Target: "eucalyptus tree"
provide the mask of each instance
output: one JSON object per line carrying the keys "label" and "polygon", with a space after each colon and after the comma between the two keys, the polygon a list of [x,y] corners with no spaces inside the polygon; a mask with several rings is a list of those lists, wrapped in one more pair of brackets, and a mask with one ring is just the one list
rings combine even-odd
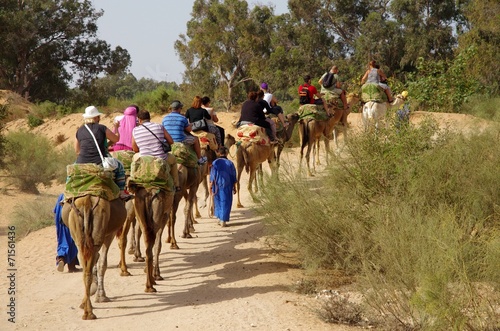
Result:
{"label": "eucalyptus tree", "polygon": [[104,12],[94,10],[91,0],[3,0],[0,12],[0,45],[0,88],[12,90],[35,101],[44,99],[53,100],[54,96],[64,94],[68,88],[68,84],[73,80],[79,87],[85,87],[101,73],[113,74],[125,71],[130,63],[129,53],[121,47],[112,50],[109,44],[97,38],[97,20]]}
{"label": "eucalyptus tree", "polygon": [[250,12],[247,1],[235,0],[196,0],[193,6],[191,19],[187,24],[187,31],[185,35],[181,34],[175,44],[175,48],[186,69],[184,73],[184,81],[192,85],[197,90],[214,95],[225,103],[227,108],[231,107],[233,100],[242,96],[235,92],[244,92],[245,83],[255,83],[250,75],[252,64],[261,63],[260,58],[268,57],[270,36],[267,32],[265,21],[272,16],[272,9],[264,7],[256,7]]}

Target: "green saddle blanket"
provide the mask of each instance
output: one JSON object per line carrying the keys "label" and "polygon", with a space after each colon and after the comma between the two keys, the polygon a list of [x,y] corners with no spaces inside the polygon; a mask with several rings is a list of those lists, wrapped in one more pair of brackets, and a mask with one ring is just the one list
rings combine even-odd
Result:
{"label": "green saddle blanket", "polygon": [[387,96],[383,88],[377,84],[373,83],[366,83],[362,86],[361,90],[362,92],[361,96],[361,100],[364,102],[372,101],[381,102],[387,102]]}
{"label": "green saddle blanket", "polygon": [[116,158],[117,159],[122,162],[125,171],[125,175],[128,176],[130,175],[132,159],[135,153],[135,152],[128,150],[121,150],[119,151],[114,151],[110,153],[112,157]]}
{"label": "green saddle blanket", "polygon": [[101,166],[92,163],[90,164],[71,164],[67,166],[67,180],[64,193],[66,199],[79,197],[87,195],[97,196],[110,201],[119,197],[119,188],[114,181],[113,172],[105,171],[104,172]]}
{"label": "green saddle blanket", "polygon": [[176,142],[171,146],[172,150],[171,154],[176,157],[178,165],[179,164],[181,164],[189,168],[194,168],[198,166],[198,159],[196,154],[194,150],[190,147],[183,143]]}
{"label": "green saddle blanket", "polygon": [[173,180],[170,174],[170,167],[166,160],[157,157],[149,156],[142,156],[131,163],[131,170],[127,185],[130,191],[134,192],[138,186],[146,188],[157,188],[169,192],[175,192]]}
{"label": "green saddle blanket", "polygon": [[298,113],[301,119],[312,119],[320,121],[323,120],[327,120],[328,116],[325,110],[324,109],[323,105],[307,104],[299,107]]}

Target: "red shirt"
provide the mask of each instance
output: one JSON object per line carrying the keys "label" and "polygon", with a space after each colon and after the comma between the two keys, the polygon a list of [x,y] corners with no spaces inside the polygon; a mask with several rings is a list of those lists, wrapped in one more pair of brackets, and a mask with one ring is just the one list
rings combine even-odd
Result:
{"label": "red shirt", "polygon": [[307,84],[309,83],[305,83],[301,85],[300,85],[298,89],[299,95],[302,90],[303,87],[306,86],[308,87],[310,101],[308,102],[311,104],[315,104],[315,99],[314,97],[318,92],[315,86],[311,85]]}

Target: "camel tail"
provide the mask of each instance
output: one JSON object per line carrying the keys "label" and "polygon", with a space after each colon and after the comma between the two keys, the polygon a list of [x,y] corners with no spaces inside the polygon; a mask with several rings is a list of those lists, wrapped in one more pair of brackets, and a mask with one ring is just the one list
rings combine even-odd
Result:
{"label": "camel tail", "polygon": [[242,151],[242,157],[244,162],[245,170],[246,173],[249,173],[249,158],[248,153],[246,149],[246,147],[240,146],[240,147]]}
{"label": "camel tail", "polygon": [[93,213],[91,195],[86,195],[88,196],[83,197],[84,201],[83,208],[83,234],[82,238],[83,242],[82,249],[83,250],[82,254],[85,260],[89,260],[93,254],[94,248],[94,241],[92,236],[93,228],[93,217],[94,217]]}

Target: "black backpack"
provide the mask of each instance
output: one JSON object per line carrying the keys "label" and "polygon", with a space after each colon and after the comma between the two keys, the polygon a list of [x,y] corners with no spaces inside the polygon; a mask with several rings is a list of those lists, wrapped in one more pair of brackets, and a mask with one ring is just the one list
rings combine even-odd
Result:
{"label": "black backpack", "polygon": [[300,99],[299,97],[299,101],[300,105],[309,104],[310,102],[309,91],[308,86],[304,85],[302,85],[302,89],[299,93]]}
{"label": "black backpack", "polygon": [[328,88],[332,86],[333,86],[334,82],[334,73],[328,72],[324,78],[323,77],[322,84],[324,88]]}

